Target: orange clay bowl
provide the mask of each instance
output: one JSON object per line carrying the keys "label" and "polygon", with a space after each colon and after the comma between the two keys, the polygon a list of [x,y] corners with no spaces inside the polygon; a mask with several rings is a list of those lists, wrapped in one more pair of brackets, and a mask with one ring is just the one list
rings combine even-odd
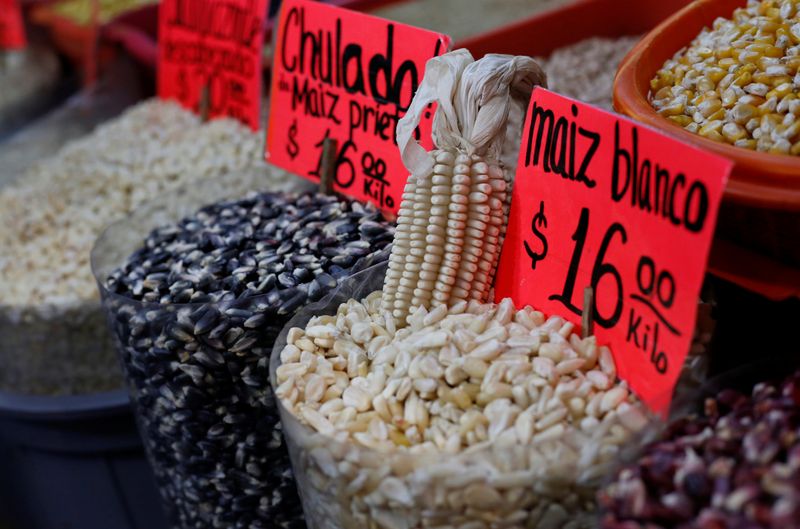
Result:
{"label": "orange clay bowl", "polygon": [[[614,88],[614,107],[620,112],[683,141],[723,156],[733,161],[735,166],[724,194],[717,230],[718,246],[733,244],[748,253],[767,258],[787,269],[800,270],[800,157],[763,153],[713,141],[687,131],[659,115],[650,104],[648,98],[650,81],[665,62],[679,50],[689,45],[704,27],[709,27],[717,17],[729,18],[735,9],[746,5],[746,0],[697,0],[665,20],[639,42],[623,61],[618,70]],[[737,275],[770,282],[771,278],[755,277],[766,272],[763,266],[756,267],[754,259],[752,268],[739,263]],[[710,268],[726,268],[726,263],[715,262],[713,249]],[[800,287],[796,286],[793,294],[800,292]],[[796,274],[789,274],[794,282]]]}

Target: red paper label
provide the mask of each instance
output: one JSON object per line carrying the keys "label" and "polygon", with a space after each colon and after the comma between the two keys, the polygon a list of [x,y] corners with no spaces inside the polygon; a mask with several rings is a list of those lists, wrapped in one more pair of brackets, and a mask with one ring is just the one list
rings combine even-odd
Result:
{"label": "red paper label", "polygon": [[21,11],[19,6],[15,0],[0,0],[0,49],[19,49],[25,47],[27,43],[25,33]]}
{"label": "red paper label", "polygon": [[[338,141],[334,173],[334,190],[355,198],[374,203],[385,211],[397,212],[408,173],[402,162],[395,138],[396,123],[405,113],[422,78],[427,60],[448,51],[451,39],[444,35],[344,9],[306,0],[285,0],[281,10],[273,62],[273,79],[266,156],[268,161],[314,181],[319,181],[323,140],[329,137]],[[421,122],[419,129],[423,145],[430,149],[431,111]]]}
{"label": "red paper label", "polygon": [[594,287],[594,331],[600,343],[608,344],[614,354],[619,375],[655,411],[663,414],[668,410],[673,389],[689,349],[695,326],[697,306],[722,193],[733,165],[728,160],[692,147],[628,119],[537,88],[531,99],[523,135],[507,234],[496,280],[496,298],[511,297],[518,306],[528,304],[548,314],[559,314],[580,325],[585,286]]}
{"label": "red paper label", "polygon": [[209,117],[235,117],[255,130],[259,128],[262,89],[262,53],[267,0],[165,0],[161,2],[159,18],[159,56],[158,95],[164,99],[175,99],[188,109],[200,113],[203,94],[207,89]]}

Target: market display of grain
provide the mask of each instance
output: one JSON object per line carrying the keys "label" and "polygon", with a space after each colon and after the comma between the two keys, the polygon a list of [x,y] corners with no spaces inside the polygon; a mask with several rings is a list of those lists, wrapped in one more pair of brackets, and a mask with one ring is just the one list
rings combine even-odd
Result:
{"label": "market display of grain", "polygon": [[[373,207],[344,198],[314,194],[296,195],[265,193],[207,206],[179,222],[157,227],[124,262],[105,279],[104,301],[120,354],[140,427],[164,500],[178,528],[193,529],[232,527],[302,529],[302,515],[268,379],[269,356],[277,334],[297,309],[333,290],[339,281],[373,262],[385,261],[389,252],[380,252],[391,242],[395,228]],[[107,231],[95,250],[99,257],[114,253],[118,231],[134,229],[127,221]]]}
{"label": "market display of grain", "polygon": [[275,358],[276,394],[287,412],[284,421],[311,529],[370,527],[392,529],[426,527],[593,527],[594,495],[603,476],[629,440],[648,426],[648,417],[625,384],[618,381],[611,352],[591,338],[580,339],[572,324],[557,316],[548,317],[528,307],[517,311],[509,298],[496,305],[465,301],[414,310],[407,327],[400,329],[391,313],[381,308],[380,290],[359,301],[352,299],[336,308],[334,314],[312,317],[305,328],[290,329],[286,345]]}
{"label": "market display of grain", "polygon": [[707,400],[703,414],[683,418],[672,424],[661,439],[645,447],[639,459],[621,470],[600,495],[600,502],[607,511],[601,524],[605,529],[632,529],[642,527],[775,527],[796,528],[800,519],[800,372],[796,372],[779,383],[758,383],[749,396],[728,389]]}
{"label": "market display of grain", "polygon": [[554,52],[546,59],[537,59],[547,75],[548,89],[558,93],[599,107],[605,110],[613,111],[612,100],[614,78],[618,67],[624,57],[633,47],[640,37],[636,36],[624,36],[616,38],[593,37],[559,49]]}
{"label": "market display of grain", "polygon": [[778,154],[800,155],[800,19],[800,3],[796,0],[748,0],[747,6],[735,10],[730,18],[717,18],[711,28],[704,29],[690,45],[665,63],[651,82],[650,96],[653,107],[666,118],[689,131],[710,139],[753,150]]}
{"label": "market display of grain", "polygon": [[0,389],[36,394],[71,394],[120,388],[119,365],[108,338],[89,261],[92,245],[105,226],[153,199],[173,190],[209,179],[218,181],[220,185],[203,185],[196,191],[209,193],[201,204],[218,199],[219,186],[246,191],[254,187],[280,189],[288,184],[285,172],[268,167],[262,160],[262,138],[234,120],[217,120],[204,124],[195,115],[172,103],[151,100],[137,105],[84,138],[69,143],[52,157],[43,160],[0,191],[0,246],[0,286],[4,292],[0,304],[0,329],[6,337],[0,344]]}

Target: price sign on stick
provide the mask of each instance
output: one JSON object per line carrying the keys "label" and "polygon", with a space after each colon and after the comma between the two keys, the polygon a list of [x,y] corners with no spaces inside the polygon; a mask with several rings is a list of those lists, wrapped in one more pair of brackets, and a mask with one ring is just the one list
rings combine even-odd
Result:
{"label": "price sign on stick", "polygon": [[[496,279],[496,298],[511,297],[518,306],[529,304],[548,314],[562,314],[580,326],[582,312],[590,310],[598,340],[612,348],[620,377],[656,412],[667,412],[672,391],[693,338],[698,300],[722,193],[733,163],[721,157],[699,150],[630,120],[537,88],[529,106],[520,152],[507,234]],[[584,306],[584,288],[592,287],[591,306]]]}
{"label": "price sign on stick", "polygon": [[262,90],[262,53],[267,0],[212,0],[200,2],[185,0],[163,0],[160,6],[159,19],[159,46],[158,95],[164,99],[175,99],[185,107],[208,117],[235,117],[255,130],[258,130]]}
{"label": "price sign on stick", "polygon": [[[266,157],[270,162],[315,181],[320,179],[323,149],[327,138],[336,140],[332,171],[334,190],[361,200],[373,202],[385,211],[397,212],[408,173],[403,164],[394,138],[397,121],[404,115],[422,78],[427,60],[448,51],[450,40],[448,36],[308,0],[285,0],[282,5],[275,43],[269,124],[267,136]],[[431,148],[430,133],[433,113],[433,108],[420,125],[419,132],[425,146]]]}
{"label": "price sign on stick", "polygon": [[23,48],[27,44],[21,11],[19,6],[16,0],[0,0],[0,50],[10,50]]}

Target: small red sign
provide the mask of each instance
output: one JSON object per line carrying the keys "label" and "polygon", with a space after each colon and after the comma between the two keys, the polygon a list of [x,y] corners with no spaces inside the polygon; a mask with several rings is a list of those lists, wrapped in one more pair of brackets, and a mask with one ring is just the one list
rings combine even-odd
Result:
{"label": "small red sign", "polygon": [[159,48],[158,93],[162,99],[175,99],[185,107],[199,113],[205,104],[209,118],[222,117],[237,118],[255,130],[259,128],[262,87],[262,57],[267,0],[163,0],[160,5],[159,24]]}
{"label": "small red sign", "polygon": [[[285,0],[282,6],[275,45],[269,126],[267,136],[266,157],[271,163],[312,180],[319,181],[322,147],[326,138],[336,139],[337,147],[334,168],[334,189],[353,198],[372,202],[385,211],[396,212],[399,208],[402,191],[409,173],[402,163],[395,137],[397,123],[404,115],[422,78],[427,60],[448,51],[451,39],[445,35],[309,0]],[[423,117],[419,130],[423,146],[431,148],[430,134],[433,111]]]}
{"label": "small red sign", "polygon": [[0,49],[11,50],[24,48],[27,43],[21,10],[16,0],[0,0]]}
{"label": "small red sign", "polygon": [[690,346],[695,325],[697,306],[722,193],[732,167],[731,161],[685,144],[621,116],[536,88],[529,107],[520,152],[507,235],[496,280],[496,298],[511,297],[518,306],[528,304],[547,313],[563,315],[580,326],[585,286],[594,287],[594,331],[600,342],[608,344],[614,354],[619,375],[656,413],[667,413],[673,389]]}

